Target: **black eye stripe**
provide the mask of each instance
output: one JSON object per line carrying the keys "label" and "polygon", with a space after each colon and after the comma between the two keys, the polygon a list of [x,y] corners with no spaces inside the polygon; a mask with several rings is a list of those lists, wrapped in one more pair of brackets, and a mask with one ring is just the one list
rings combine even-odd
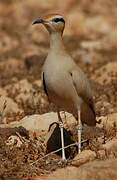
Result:
{"label": "black eye stripe", "polygon": [[55,18],[51,21],[58,23],[56,22],[64,22],[65,23],[64,19],[62,18]]}

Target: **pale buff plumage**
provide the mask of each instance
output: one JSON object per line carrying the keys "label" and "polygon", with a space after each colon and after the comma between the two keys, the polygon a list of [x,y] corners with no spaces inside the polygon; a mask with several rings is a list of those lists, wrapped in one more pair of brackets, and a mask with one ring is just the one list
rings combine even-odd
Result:
{"label": "pale buff plumage", "polygon": [[[55,104],[58,108],[58,109],[61,108],[65,111],[71,112],[76,118],[78,115],[78,107],[80,107],[81,111],[81,119],[82,123],[85,123],[92,126],[96,124],[95,114],[94,110],[93,99],[93,95],[91,87],[88,80],[85,75],[83,71],[79,68],[70,56],[65,49],[62,38],[63,31],[65,25],[63,17],[61,15],[53,14],[40,19],[35,20],[33,24],[40,23],[42,23],[50,33],[50,50],[44,64],[42,72],[42,79],[46,93],[48,96],[49,100]],[[60,18],[60,23],[59,21]]]}

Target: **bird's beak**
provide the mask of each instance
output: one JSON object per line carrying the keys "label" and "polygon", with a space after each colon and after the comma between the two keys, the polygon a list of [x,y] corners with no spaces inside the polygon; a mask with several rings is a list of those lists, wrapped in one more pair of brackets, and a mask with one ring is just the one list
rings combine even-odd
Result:
{"label": "bird's beak", "polygon": [[33,21],[32,25],[37,24],[38,24],[42,23],[43,25],[44,21],[44,20],[40,18],[37,18],[37,19]]}

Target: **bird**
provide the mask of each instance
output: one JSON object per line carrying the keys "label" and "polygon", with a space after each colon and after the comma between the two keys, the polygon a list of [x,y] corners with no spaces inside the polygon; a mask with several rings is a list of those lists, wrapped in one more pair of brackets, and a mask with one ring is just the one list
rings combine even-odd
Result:
{"label": "bird", "polygon": [[45,92],[48,97],[49,101],[54,103],[55,104],[58,117],[60,130],[61,134],[62,156],[62,161],[66,161],[66,159],[64,147],[64,140],[63,123],[60,114],[60,109],[71,113],[75,116],[78,123],[77,127],[78,131],[78,153],[82,152],[81,151],[81,142],[82,124],[86,124],[90,126],[95,126],[96,124],[96,117],[93,98],[93,91],[88,79],[87,78],[85,74],[81,69],[75,62],[69,54],[66,49],[63,42],[63,33],[65,26],[65,21],[64,17],[60,14],[50,14],[45,16],[35,19],[32,24],[42,24],[46,28],[49,33],[50,37],[50,49],[47,56],[42,69],[42,79],[43,87]]}

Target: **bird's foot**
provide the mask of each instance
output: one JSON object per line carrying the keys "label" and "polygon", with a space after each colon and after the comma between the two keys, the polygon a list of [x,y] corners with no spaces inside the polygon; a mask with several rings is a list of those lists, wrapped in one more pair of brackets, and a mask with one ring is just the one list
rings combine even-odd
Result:
{"label": "bird's foot", "polygon": [[63,162],[67,162],[67,159],[64,157],[62,157],[61,161]]}

